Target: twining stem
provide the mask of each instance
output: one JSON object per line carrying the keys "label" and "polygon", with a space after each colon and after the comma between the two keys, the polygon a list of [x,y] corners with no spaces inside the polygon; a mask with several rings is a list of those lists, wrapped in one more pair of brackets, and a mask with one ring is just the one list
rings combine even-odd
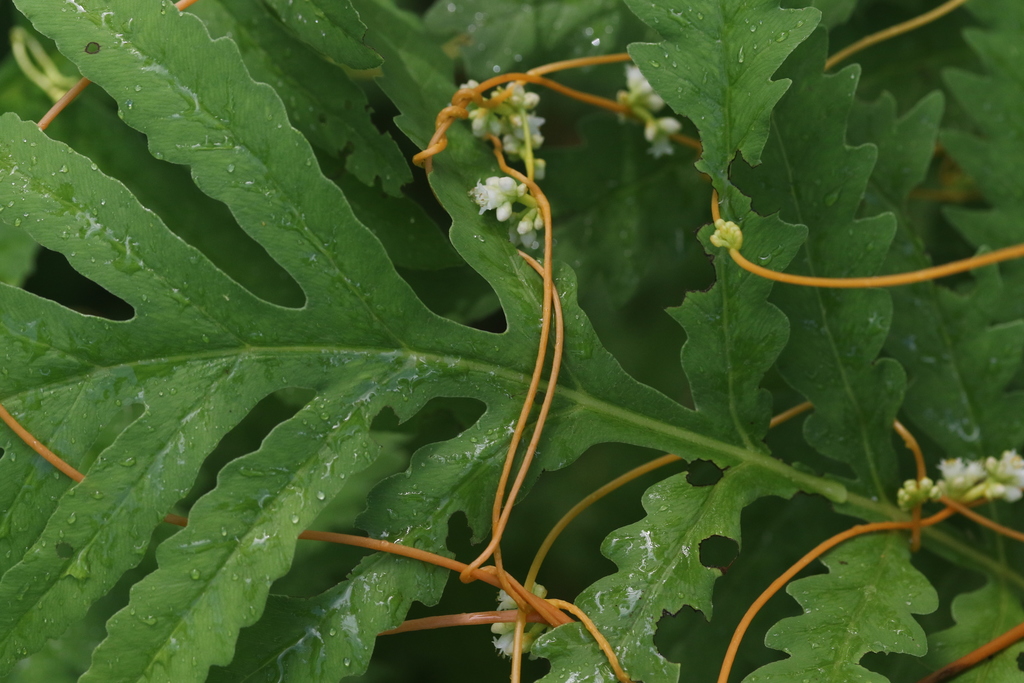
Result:
{"label": "twining stem", "polygon": [[920,680],[918,683],[940,683],[954,677],[977,664],[982,662],[1009,647],[1024,638],[1024,622],[989,642]]}
{"label": "twining stem", "polygon": [[554,62],[530,69],[525,73],[539,76],[559,71],[604,64],[617,63],[632,61],[632,59],[628,53],[616,53],[607,55],[571,59]]}
{"label": "twining stem", "polygon": [[[411,547],[371,538],[330,532],[306,530],[299,535],[299,539],[325,541],[366,548],[403,556],[437,565],[461,573],[470,573],[473,577],[503,590],[504,585],[498,573],[487,568],[471,569],[465,564],[453,559]],[[572,621],[544,600],[524,589],[511,575],[505,578],[510,587],[509,594],[519,597],[543,617],[546,622],[554,626],[568,623]]]}
{"label": "twining stem", "polygon": [[527,73],[508,73],[491,78],[472,88],[459,89],[452,97],[451,104],[440,111],[435,121],[435,131],[426,148],[412,157],[413,163],[424,168],[429,174],[432,170],[432,157],[444,150],[447,146],[447,131],[456,119],[463,119],[468,117],[467,105],[472,102],[480,106],[485,106],[482,94],[491,88],[510,82],[528,82],[543,86],[569,97],[624,116],[631,116],[629,108],[614,101],[570,88],[550,79]]}
{"label": "twining stem", "polygon": [[[850,289],[901,286],[933,280],[1009,260],[1024,257],[1024,244],[1019,244],[976,256],[911,272],[888,275],[842,278],[807,276],[774,271],[752,263],[735,248],[728,248],[729,255],[735,263],[745,270],[769,280],[789,284],[822,288]],[[717,191],[713,191],[711,202],[712,217],[716,222],[722,219],[718,203]]]}
{"label": "twining stem", "polygon": [[[917,479],[920,480],[926,477],[926,467],[921,449],[915,437],[903,424],[895,419],[894,428],[903,440],[905,445],[912,453],[914,457],[917,475]],[[769,429],[773,428],[778,425],[814,408],[813,404],[809,401],[797,405],[773,417],[769,424]],[[911,544],[912,549],[915,553],[920,547],[920,526],[911,527]],[[912,511],[912,521],[916,523],[920,520],[921,505],[917,504]]]}
{"label": "twining stem", "polygon": [[582,512],[602,498],[631,481],[647,473],[664,466],[682,460],[678,455],[667,454],[637,467],[623,474],[604,485],[587,496],[566,512],[548,533],[537,552],[529,569],[524,585],[528,589],[532,589],[544,561],[554,542],[566,527]]}
{"label": "twining stem", "polygon": [[[338,543],[391,553],[434,564],[454,571],[465,572],[470,570],[464,563],[430,552],[377,539],[330,532],[306,530],[299,535],[300,539],[324,541]],[[510,595],[515,595],[544,617],[545,621],[553,626],[570,623],[570,619],[542,599],[526,590],[514,578],[506,577],[504,583],[492,568],[478,568],[470,571],[473,577],[498,587],[504,587]],[[0,419],[5,423],[30,447],[60,471],[78,483],[84,482],[84,475],[51,451],[15,420],[4,407],[0,404]],[[187,526],[188,518],[168,513],[163,521],[182,527]]]}
{"label": "twining stem", "polygon": [[975,522],[1012,539],[1019,541],[1024,542],[1024,533],[999,524],[996,522],[974,511],[967,506],[959,502],[944,496],[939,499],[939,501]]}
{"label": "twining stem", "polygon": [[791,408],[771,418],[769,425],[769,429],[773,428],[797,416],[814,408],[813,404],[809,400]]}
{"label": "twining stem", "polygon": [[966,2],[968,0],[948,0],[941,5],[929,11],[914,18],[867,36],[830,56],[827,60],[824,68],[825,72],[854,54],[874,45],[921,27],[947,14]]}
{"label": "twining stem", "polygon": [[548,601],[562,609],[570,612],[580,620],[595,639],[608,660],[617,679],[622,683],[633,683],[632,679],[625,673],[618,661],[617,657],[608,642],[603,636],[589,617],[577,606],[568,602],[552,598]]}
{"label": "twining stem", "polygon": [[790,284],[823,288],[849,289],[856,288],[871,288],[900,286],[929,281],[1005,261],[1024,257],[1024,244],[1004,248],[973,257],[912,272],[889,275],[845,278],[833,278],[798,275],[773,271],[750,262],[737,249],[729,249],[729,255],[741,268],[770,280]]}
{"label": "twining stem", "polygon": [[[901,437],[905,445],[913,454],[915,461],[917,480],[921,482],[927,475],[926,467],[920,446],[913,434],[899,421],[895,419],[894,428]],[[911,511],[912,516],[911,521],[916,524],[911,529],[911,551],[916,552],[920,549],[921,541],[921,528],[919,524],[921,516],[922,503],[918,503]]]}
{"label": "twining stem", "polygon": [[[480,106],[488,106],[482,96],[487,90],[509,82],[527,82],[542,86],[581,102],[630,118],[636,118],[631,108],[618,102],[568,87],[537,74],[569,68],[576,68],[593,64],[611,63],[630,60],[629,56],[623,53],[613,55],[567,60],[521,73],[508,73],[493,77],[472,88],[459,89],[453,96],[450,105],[440,111],[435,121],[435,131],[426,148],[412,157],[414,163],[425,168],[428,173],[432,171],[432,157],[447,148],[447,131],[456,119],[468,118],[467,105],[472,102]],[[676,133],[670,136],[672,140],[700,151],[702,147],[700,142],[688,136]]]}
{"label": "twining stem", "polygon": [[[513,623],[522,612],[518,610],[501,610],[433,616],[408,620],[396,628],[382,632],[378,635],[390,635],[408,632],[460,626],[485,625],[499,623]],[[526,621],[532,623],[547,623],[539,613],[532,612],[525,616]]]}
{"label": "twining stem", "polygon": [[730,672],[740,643],[751,622],[763,605],[791,580],[799,572],[813,561],[832,548],[856,536],[882,531],[911,529],[917,526],[924,527],[931,526],[948,518],[957,512],[953,508],[947,507],[941,511],[916,523],[912,521],[900,521],[880,522],[857,525],[824,541],[810,551],[770,584],[748,609],[739,623],[729,644],[718,679],[718,683],[727,683]]}
{"label": "twining stem", "polygon": [[84,480],[84,475],[51,451],[16,421],[4,407],[0,404],[0,419],[5,423],[32,449],[56,468],[70,478],[79,483]]}
{"label": "twining stem", "polygon": [[[37,123],[37,127],[41,130],[45,130],[60,113],[90,85],[91,81],[86,78],[82,78],[57,101]],[[183,11],[199,0],[179,0],[175,5],[176,9]]]}
{"label": "twining stem", "polygon": [[[541,273],[544,287],[543,294],[541,336],[536,364],[527,397],[509,447],[492,508],[492,535],[487,547],[469,566],[477,567],[498,550],[501,537],[536,450],[553,399],[561,362],[564,340],[564,325],[560,302],[553,285],[552,255],[553,244],[550,204],[537,183],[517,170],[507,165],[502,154],[500,141],[491,136],[496,158],[503,171],[528,187],[538,206],[538,210],[544,222],[544,262],[543,267],[526,254],[521,254],[527,262]],[[555,310],[555,343],[550,374],[542,405],[535,424],[533,433],[516,478],[506,499],[505,491],[521,436],[530,413],[543,370],[551,321],[552,305]],[[496,558],[496,564],[500,567],[500,560]],[[461,580],[466,581],[468,577],[463,575]]]}

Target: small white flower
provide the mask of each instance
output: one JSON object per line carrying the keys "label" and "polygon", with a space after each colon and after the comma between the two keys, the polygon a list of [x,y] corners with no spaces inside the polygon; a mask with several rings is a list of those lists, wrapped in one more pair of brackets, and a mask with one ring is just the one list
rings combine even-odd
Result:
{"label": "small white flower", "polygon": [[508,133],[502,136],[502,148],[505,154],[509,156],[518,156],[522,148],[520,137],[517,136],[513,133]]}
{"label": "small white flower", "polygon": [[[477,137],[484,138],[493,135],[501,139],[504,152],[511,157],[519,157],[528,134],[533,149],[540,148],[544,140],[539,127],[544,123],[544,119],[530,113],[540,102],[539,94],[527,91],[519,84],[511,84],[503,88],[496,89],[493,96],[487,100],[488,106],[468,105],[470,120],[473,134]],[[460,87],[465,88],[474,88],[478,86],[475,81],[470,81]]]}
{"label": "small white flower", "polygon": [[673,154],[673,148],[669,140],[670,136],[679,132],[683,125],[676,119],[669,116],[650,120],[645,124],[644,137],[652,144],[648,151],[656,158],[666,155]]}
{"label": "small white flower", "polygon": [[643,75],[639,68],[634,65],[626,65],[627,91],[620,91],[618,97],[619,101],[632,107],[641,107],[652,113],[660,111],[665,105],[664,101],[653,89],[649,82]]}
{"label": "small white flower", "polygon": [[[491,632],[498,636],[492,641],[495,648],[504,656],[511,657],[513,653],[513,647],[515,624],[511,622],[492,623]],[[537,636],[545,630],[542,624],[534,624],[525,630],[523,636],[523,653],[529,653],[533,643]],[[499,590],[498,597],[499,601],[498,610],[501,611],[518,609],[515,601],[503,590]],[[547,594],[546,588],[539,584],[534,584],[532,592],[539,597],[544,598]]]}
{"label": "small white flower", "polygon": [[508,176],[498,177],[488,177],[483,184],[479,182],[468,194],[480,208],[480,215],[489,210],[496,209],[498,221],[506,221],[512,214],[512,203],[525,195],[527,190],[526,185],[517,183],[514,179]]}
{"label": "small white flower", "polygon": [[[544,139],[540,132],[540,127],[545,121],[545,119],[531,114],[526,114],[526,126],[529,130],[532,148],[537,150],[543,143]],[[508,117],[508,122],[511,128],[509,135],[513,136],[517,139],[514,143],[518,146],[525,141],[525,136],[523,115],[519,114],[513,114]]]}
{"label": "small white flower", "polygon": [[460,85],[458,89],[473,89],[479,86],[478,82],[472,79],[471,79],[466,82]]}
{"label": "small white flower", "polygon": [[985,477],[986,473],[984,468],[980,462],[971,460],[966,462],[961,458],[947,459],[940,462],[939,467],[944,479],[949,482],[969,487],[977,483]]}
{"label": "small white flower", "polygon": [[511,657],[513,653],[514,631],[509,631],[493,639],[493,645],[499,652],[501,654],[506,657]]}
{"label": "small white flower", "polygon": [[502,132],[502,122],[499,117],[495,115],[493,111],[488,108],[480,107],[470,111],[469,116],[471,123],[471,128],[473,133],[476,137],[483,138],[492,135],[499,136]]}
{"label": "small white flower", "polygon": [[1004,499],[1008,502],[1013,502],[1021,497],[1019,489],[1009,488],[1005,485],[991,480],[987,480],[980,486],[979,497],[990,500],[997,500]]}
{"label": "small white flower", "polygon": [[[536,107],[540,101],[540,97],[538,93],[525,91],[521,84],[514,83],[506,87],[513,93],[504,101],[515,109],[526,110],[530,110]],[[497,94],[501,94],[503,89],[498,89]]]}
{"label": "small white flower", "polygon": [[983,496],[985,492],[976,486],[986,477],[985,467],[978,461],[965,461],[961,458],[947,459],[940,462],[939,468],[943,475],[943,479],[938,485],[943,495],[962,502],[969,502]]}
{"label": "small white flower", "polygon": [[520,235],[525,235],[530,232],[534,230],[533,223],[528,217],[524,215],[524,216],[519,222],[516,228],[517,233]]}
{"label": "small white flower", "polygon": [[1009,502],[1014,502],[1022,498],[1022,489],[1024,489],[1024,459],[1014,451],[1005,451],[999,459],[990,457],[985,460],[984,467],[988,475],[988,488],[986,492],[989,499],[1003,499]]}
{"label": "small white flower", "polygon": [[542,230],[544,226],[543,220],[537,209],[530,209],[522,215],[516,228],[517,233],[521,236],[525,236],[532,232]]}

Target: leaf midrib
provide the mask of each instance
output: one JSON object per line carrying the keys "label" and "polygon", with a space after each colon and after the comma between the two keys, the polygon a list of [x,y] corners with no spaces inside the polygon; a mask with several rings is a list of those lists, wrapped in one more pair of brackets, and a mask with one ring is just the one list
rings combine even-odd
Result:
{"label": "leaf midrib", "polygon": [[[841,484],[798,471],[781,461],[757,451],[732,445],[681,427],[675,426],[610,403],[579,389],[558,387],[557,394],[587,408],[594,412],[666,437],[683,445],[688,444],[721,455],[728,462],[747,462],[764,468],[784,477],[806,492],[820,494],[835,502],[843,502],[846,497],[846,490]],[[345,347],[312,346],[308,347],[258,347],[246,346],[240,353],[256,356],[264,354],[279,358],[283,356],[319,356],[332,350],[337,353],[376,355],[404,356],[409,360],[417,359],[448,367],[453,365],[488,378],[498,377],[510,382],[528,386],[530,378],[527,374],[511,371],[502,366],[484,362],[428,353],[416,353],[400,349],[360,349]],[[221,351],[212,351],[204,353],[143,359],[134,362],[104,367],[89,373],[67,375],[60,381],[45,386],[49,391],[77,384],[96,372],[105,372],[115,368],[129,368],[155,364],[158,359],[161,365],[184,365],[214,359],[226,360],[231,355]],[[25,391],[5,396],[5,400],[39,391],[39,385]],[[689,409],[679,405],[681,411],[692,414]],[[547,382],[541,382],[541,391],[546,390]]]}
{"label": "leaf midrib", "polygon": [[[842,381],[842,388],[848,403],[854,410],[860,438],[874,489],[878,496],[887,499],[888,494],[879,474],[877,463],[877,456],[872,447],[872,443],[865,427],[867,421],[861,409],[861,404],[854,394],[846,365],[842,361],[824,301],[823,290],[815,286],[813,293],[827,341]],[[792,206],[798,222],[806,226],[803,211],[803,206],[797,195],[793,164],[790,161],[787,147],[784,141],[784,136],[780,133],[778,137],[781,162],[786,172]],[[802,249],[809,273],[812,277],[818,274],[812,252],[806,241]],[[771,125],[777,128],[775,113],[771,117]],[[844,151],[849,152],[850,148],[843,143]]]}

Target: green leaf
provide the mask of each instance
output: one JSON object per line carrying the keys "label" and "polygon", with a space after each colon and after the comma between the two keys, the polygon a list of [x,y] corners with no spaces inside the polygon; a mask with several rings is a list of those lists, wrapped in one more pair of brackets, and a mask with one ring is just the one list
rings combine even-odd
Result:
{"label": "green leaf", "polygon": [[363,43],[366,28],[349,0],[264,0],[266,6],[273,10],[281,23],[297,37],[318,52],[339,64],[343,64],[353,69],[370,69],[381,65],[381,58]]}
{"label": "green leaf", "polygon": [[[481,212],[466,191],[498,170],[491,150],[457,120],[430,176],[410,173],[405,156],[427,143],[462,74],[421,18],[386,0],[278,5],[290,28],[265,5],[209,0],[191,13],[132,0],[20,1],[30,17],[95,84],[44,134],[28,121],[42,111],[0,117],[0,225],[19,228],[49,250],[30,285],[56,302],[0,284],[0,399],[30,430],[87,475],[75,485],[0,427],[0,676],[94,681],[335,683],[340,680],[498,679],[507,669],[479,628],[412,634],[377,643],[377,634],[415,616],[493,608],[493,589],[449,583],[447,570],[390,555],[296,539],[304,527],[364,533],[468,561],[491,528],[491,501],[539,344],[541,281],[508,240],[508,226]],[[660,682],[713,675],[736,619],[773,575],[850,519],[907,519],[888,499],[898,477],[913,471],[888,430],[900,396],[895,361],[877,359],[888,318],[886,293],[818,293],[765,282],[713,250],[714,285],[688,233],[707,243],[710,188],[683,156],[650,160],[639,128],[604,114],[576,126],[578,104],[545,97],[549,195],[556,211],[554,273],[566,324],[564,361],[549,420],[502,546],[505,565],[519,576],[548,522],[591,489],[654,451],[679,453],[691,474],[667,476],[639,497],[589,512],[558,546],[541,579],[557,597],[578,596],[635,679]],[[890,99],[851,108],[853,89],[934,81],[932,62],[979,68],[957,39],[939,51],[933,41],[967,23],[962,13],[873,50],[868,86],[849,70],[823,77],[824,36],[807,37],[815,11],[781,9],[767,0],[695,0],[693,8],[634,4],[665,42],[636,48],[658,89],[698,124],[724,216],[744,225],[747,256],[776,269],[829,274],[877,271],[897,216],[896,248],[881,269],[961,251],[988,248],[987,217],[1018,210],[1012,182],[992,177],[991,210],[978,203],[950,213],[971,244],[964,244],[933,203],[906,199],[915,185],[948,173],[949,159],[930,165],[942,96],[926,98],[900,120]],[[916,626],[910,615],[935,603],[930,587],[911,568],[901,536],[857,540],[825,559],[835,572],[796,583],[808,613],[777,597],[755,621],[736,666],[738,678],[778,656],[757,643],[773,621],[772,644],[793,654],[759,673],[787,680],[911,679],[922,667],[923,633],[948,627],[941,614]],[[912,383],[905,410],[931,459],[969,450],[937,429],[961,407],[985,429],[982,448],[1019,446],[1020,296],[1024,268],[1008,264],[894,297],[907,309],[923,291],[922,309],[893,324],[889,354],[906,363]],[[491,69],[523,45],[523,69],[550,47],[553,58],[614,49],[647,29],[604,0],[549,4],[454,5],[462,29],[479,26],[466,63]],[[1024,18],[1005,0],[977,1],[987,32],[971,38],[990,74],[950,79],[964,101],[945,125],[979,117],[946,146],[968,166],[1016,175],[1022,157],[1014,115],[1024,100],[1010,55]],[[962,519],[928,529],[915,564],[950,600],[973,570],[1001,588],[989,605],[1024,586],[1019,549]],[[536,646],[551,664],[526,662],[524,680],[609,680],[603,655],[579,625],[556,629]],[[53,284],[53,262],[122,302],[121,321],[78,310],[69,287]],[[583,70],[564,81],[607,96],[621,85],[621,64]],[[819,403],[819,414],[768,432],[770,413],[808,397]],[[898,11],[878,5],[839,31],[838,43],[878,28]],[[988,634],[957,605],[955,635],[970,650]],[[984,510],[1005,525],[1021,526],[1019,507],[1001,503]],[[857,474],[854,491],[800,463]],[[536,34],[503,31],[533,7]],[[931,365],[904,343],[912,333],[919,348],[950,351]],[[703,482],[696,459],[712,461],[723,474],[712,486]],[[630,378],[624,367],[675,397],[693,398],[693,410]],[[190,516],[184,530],[159,524],[170,511]],[[412,144],[388,140],[392,113]],[[630,304],[614,310],[604,288],[624,299],[635,288]],[[665,476],[660,471],[630,485],[633,493]],[[15,101],[25,82],[0,82]],[[445,2],[431,11],[432,22],[447,20]],[[841,15],[851,3],[816,2]],[[362,58],[381,70],[352,71]]]}
{"label": "green leaf", "polygon": [[321,595],[308,599],[274,596],[269,597],[262,619],[241,634],[235,658],[227,668],[213,670],[208,681],[212,683],[244,680],[248,682],[286,683],[336,681],[345,676],[361,674],[366,670],[376,634],[401,622],[415,595],[438,596],[443,583],[443,574],[416,561],[381,554],[366,559],[355,569],[354,576]]}
{"label": "green leaf", "polygon": [[587,292],[601,285],[615,306],[621,306],[632,296],[658,253],[679,252],[695,244],[679,227],[682,223],[695,224],[703,219],[703,205],[707,200],[706,189],[683,161],[689,156],[689,151],[653,160],[639,126],[617,121],[603,113],[584,120],[580,126],[584,144],[578,148],[545,150],[547,173],[544,188],[552,203],[559,238],[558,257],[570,264],[580,278],[582,291]]}
{"label": "green leaf", "polygon": [[866,652],[899,652],[922,656],[927,650],[925,632],[911,615],[929,613],[938,608],[937,596],[926,579],[911,564],[906,542],[902,535],[889,533],[852,539],[821,558],[830,573],[797,580],[786,589],[803,607],[805,615],[782,620],[766,636],[766,645],[790,654],[789,658],[764,666],[744,679],[745,683],[780,680],[849,681],[887,681],[885,677],[871,672],[858,664]]}
{"label": "green leaf", "polygon": [[[686,604],[712,618],[712,586],[723,570],[701,563],[701,542],[715,535],[740,542],[740,514],[746,505],[765,495],[791,496],[794,490],[786,481],[767,477],[744,464],[728,470],[714,486],[694,486],[688,483],[686,473],[672,476],[649,489],[643,498],[647,517],[640,522],[617,530],[603,545],[602,552],[618,566],[618,572],[590,586],[575,602],[595,621],[632,679],[653,683],[678,681],[679,666],[664,659],[654,647],[654,626],[664,614],[677,612]],[[558,628],[536,645],[537,653],[552,660],[553,671],[544,681],[571,680],[572,672],[581,672],[589,680],[610,680],[614,678],[600,652],[576,644],[580,638],[590,638],[586,631],[575,625]]]}
{"label": "green leaf", "polygon": [[628,34],[635,32],[635,21],[619,0],[596,0],[592,2],[563,2],[559,0],[466,0],[457,2],[436,2],[424,17],[429,30],[446,35],[459,34],[457,39],[463,46],[461,52],[469,74],[482,80],[498,73],[523,70],[552,60],[593,56],[614,52]]}
{"label": "green leaf", "polygon": [[779,8],[777,0],[702,0],[682,2],[653,3],[630,0],[629,5],[637,15],[664,38],[662,43],[630,45],[630,55],[654,88],[678,114],[689,118],[699,129],[703,152],[697,168],[711,176],[715,186],[723,196],[728,183],[728,167],[738,151],[750,165],[757,165],[768,134],[769,114],[789,85],[786,79],[771,80],[772,75],[785,59],[814,29],[821,14],[814,9],[784,10]]}
{"label": "green leaf", "polygon": [[[714,261],[718,281],[708,292],[689,292],[682,305],[668,312],[686,329],[688,339],[682,350],[682,362],[688,378],[697,412],[707,418],[716,437],[755,450],[765,450],[761,441],[767,431],[771,413],[771,395],[759,385],[785,345],[789,334],[788,321],[778,308],[766,301],[773,284],[738,267],[724,251],[711,246],[709,240],[714,226],[705,226],[698,235],[706,249],[719,251]],[[787,224],[775,217],[762,217],[742,210],[747,200],[734,189],[729,189],[730,205],[740,209],[744,239],[743,251],[747,258],[782,270],[793,257],[806,234],[800,227]]]}
{"label": "green leaf", "polygon": [[339,66],[329,63],[288,33],[263,5],[235,0],[222,0],[212,3],[201,3],[194,8],[214,36],[230,35],[238,45],[250,73],[255,79],[273,85],[287,107],[290,120],[313,144],[333,156],[344,157],[346,170],[370,186],[379,178],[384,190],[393,196],[401,196],[400,187],[412,180],[407,164],[397,146],[387,133],[380,133],[372,124],[366,95]]}
{"label": "green leaf", "polygon": [[821,25],[831,30],[832,29],[844,23],[849,19],[857,5],[857,0],[813,0],[809,5],[818,9],[822,14],[821,21]]}
{"label": "green leaf", "polygon": [[356,215],[361,221],[372,229],[387,251],[390,259],[396,267],[418,270],[436,270],[461,266],[463,262],[441,231],[438,225],[414,201],[404,198],[397,201],[388,197],[384,193],[356,182],[342,180],[339,184],[342,188]]}
{"label": "green leaf", "polygon": [[0,226],[0,282],[13,285],[21,285],[32,271],[38,246],[25,232],[12,225],[5,223]]}
{"label": "green leaf", "polygon": [[[954,290],[931,282],[894,289],[895,322],[885,348],[907,368],[910,382],[905,410],[916,426],[942,447],[947,457],[984,457],[1018,445],[1024,437],[1024,432],[1013,416],[1024,408],[1024,394],[1006,389],[1020,366],[1020,356],[1024,343],[1024,327],[1017,321],[997,325],[1015,313],[1008,309],[1006,294],[1013,290],[994,267],[977,272],[975,285]],[[904,272],[932,265],[924,240],[928,235],[920,218],[907,208],[907,194],[924,176],[931,155],[940,102],[933,97],[897,121],[891,97],[861,108],[854,118],[860,140],[877,140],[882,152],[868,197],[867,211],[893,210],[901,221],[896,241],[884,268],[889,272]],[[976,236],[978,245],[1002,246],[1018,242],[1022,233],[1017,224],[995,219],[991,211],[980,211],[950,210],[954,223],[969,236]],[[952,149],[959,141],[980,173],[988,172],[980,167],[979,151],[990,164],[1001,164],[1007,144],[995,145],[952,135]],[[964,105],[972,109],[984,93],[976,87],[963,95]],[[971,226],[984,226],[985,235],[971,231]],[[1019,266],[1010,265],[1009,272],[1019,272]],[[976,110],[988,111],[981,103]]]}
{"label": "green leaf", "polygon": [[[71,488],[19,445],[0,461],[10,567],[0,581],[0,649],[5,669],[73,622],[139,558],[162,515],[191,487],[201,463],[221,437],[264,396],[286,387],[312,387],[316,397],[269,435],[259,450],[223,467],[216,488],[194,504],[189,526],[159,547],[159,568],[135,586],[128,607],[116,614],[84,680],[202,680],[211,665],[230,662],[239,629],[258,621],[271,584],[291,563],[297,534],[375,455],[368,424],[386,404],[407,418],[434,395],[472,396],[490,407],[472,434],[459,440],[464,469],[430,451],[419,456],[409,476],[387,482],[372,499],[365,525],[392,540],[419,540],[409,525],[425,530],[424,547],[443,552],[447,518],[462,509],[478,535],[483,533],[510,423],[519,409],[507,399],[525,391],[537,341],[540,280],[519,258],[499,227],[480,216],[466,195],[490,157],[466,131],[456,132],[434,178],[435,190],[454,218],[453,243],[497,288],[510,328],[499,336],[448,323],[427,311],[395,272],[379,242],[356,220],[336,185],[321,176],[309,145],[288,123],[286,109],[272,89],[248,78],[234,42],[210,39],[196,17],[118,0],[88,2],[84,12],[52,13],[42,3],[25,0],[23,8],[70,55],[90,41],[101,45],[100,53],[79,52],[84,74],[116,96],[126,121],[146,134],[154,155],[189,166],[199,187],[228,206],[237,220],[297,281],[307,296],[304,308],[283,308],[256,299],[172,235],[121,186],[92,167],[92,163],[10,115],[0,120],[5,190],[36,240],[66,254],[73,266],[136,309],[134,319],[116,324],[75,314],[15,290],[0,289],[10,367],[2,398],[25,424],[87,473],[86,483]],[[592,443],[618,441],[680,451],[731,465],[743,463],[839,499],[844,489],[790,469],[764,454],[706,436],[703,419],[626,376],[600,343],[575,303],[574,278],[563,268],[557,277],[567,316],[565,377],[535,470],[563,468]],[[77,442],[91,443],[127,402],[140,405],[141,413],[94,462],[85,461]],[[359,634],[349,648],[366,648],[379,623],[401,618],[384,601],[358,611]],[[441,77],[438,69],[421,83],[428,96],[439,100]],[[407,76],[425,62],[414,53],[399,62]],[[429,129],[430,110],[420,109],[414,126]],[[38,511],[22,526],[16,510],[30,507]],[[190,44],[190,52],[167,51],[167,44]],[[392,10],[380,8],[374,19],[383,22]],[[343,662],[347,648],[329,655]]]}
{"label": "green leaf", "polygon": [[[1015,116],[1024,95],[1024,88],[1009,56],[1015,51],[1024,32],[1024,12],[1015,3],[992,3],[998,13],[982,8],[978,11],[994,25],[989,31],[974,29],[965,31],[965,38],[984,66],[985,73],[981,75],[959,70],[948,70],[944,75],[951,90],[979,130],[980,135],[959,131],[945,131],[941,140],[952,156],[973,179],[992,207],[987,209],[948,208],[946,214],[966,240],[974,247],[997,248],[1019,243],[1024,233],[1018,218],[1024,205],[1024,194],[1012,180],[1013,174],[1020,173],[1024,144],[1020,139],[1022,126]],[[1024,268],[1014,262],[1001,268],[1015,284],[1024,281]],[[1000,313],[1000,321],[1014,320],[1024,317],[1024,306],[1014,305]]]}
{"label": "green leaf", "polygon": [[[1024,622],[1024,613],[1019,596],[1004,584],[992,581],[978,590],[958,595],[953,602],[951,611],[957,625],[929,636],[930,652],[928,658],[934,669],[943,667]],[[1024,676],[1017,661],[1024,651],[1024,644],[1018,642],[957,676],[957,682],[970,683],[1007,682],[1024,680]]]}
{"label": "green leaf", "polygon": [[[855,216],[875,159],[875,151],[868,146],[847,147],[845,122],[855,89],[857,66],[829,75],[822,74],[827,47],[824,31],[818,31],[795,51],[780,73],[794,82],[771,115],[771,130],[760,167],[753,169],[740,165],[733,173],[740,187],[751,194],[757,211],[808,226],[808,239],[789,272],[822,277],[849,277],[871,275],[879,270],[895,227],[891,215],[858,220]],[[833,290],[782,284],[773,289],[773,299],[794,323],[790,343],[778,361],[781,374],[816,407],[803,428],[808,442],[825,455],[848,464],[860,481],[861,490],[881,499],[890,499],[898,485],[895,454],[892,448],[892,424],[901,402],[905,380],[901,367],[889,359],[875,360],[887,335],[892,314],[889,293],[883,290]],[[806,118],[823,122],[812,135],[807,135]]]}

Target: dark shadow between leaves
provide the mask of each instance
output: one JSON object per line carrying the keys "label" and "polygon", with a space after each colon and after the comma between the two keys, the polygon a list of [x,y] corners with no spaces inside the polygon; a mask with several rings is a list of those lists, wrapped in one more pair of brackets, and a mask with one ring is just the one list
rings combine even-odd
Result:
{"label": "dark shadow between leaves", "polygon": [[80,313],[116,321],[130,320],[135,314],[134,309],[126,302],[91,280],[82,275],[72,267],[63,254],[40,247],[37,257],[35,271],[25,280],[24,289],[43,298],[53,301]]}

